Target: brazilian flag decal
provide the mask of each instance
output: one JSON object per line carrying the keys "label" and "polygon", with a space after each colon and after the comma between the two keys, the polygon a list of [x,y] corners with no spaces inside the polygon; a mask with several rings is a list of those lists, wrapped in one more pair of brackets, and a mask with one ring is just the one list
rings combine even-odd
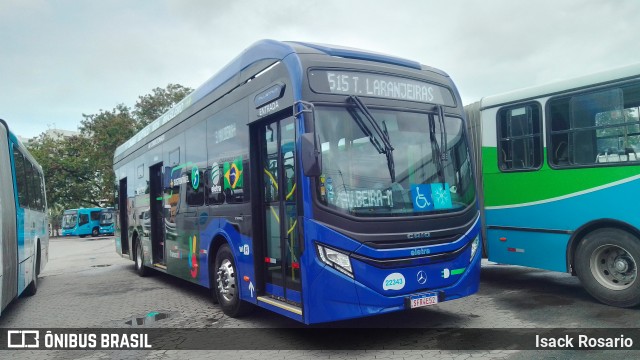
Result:
{"label": "brazilian flag decal", "polygon": [[232,162],[225,162],[223,167],[224,175],[224,189],[241,189],[243,186],[243,179],[242,174],[243,172],[242,157],[238,157]]}

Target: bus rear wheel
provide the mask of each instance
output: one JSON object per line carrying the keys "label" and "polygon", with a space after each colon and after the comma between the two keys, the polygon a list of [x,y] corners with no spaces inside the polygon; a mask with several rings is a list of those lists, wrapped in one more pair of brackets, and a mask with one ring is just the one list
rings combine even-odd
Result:
{"label": "bus rear wheel", "polygon": [[625,231],[613,228],[603,228],[590,233],[579,243],[575,255],[575,266],[577,274],[586,290],[595,298],[605,304],[618,307],[632,307],[640,304],[640,279],[638,279],[638,265],[640,265],[640,239]]}
{"label": "bus rear wheel", "polygon": [[228,316],[233,317],[240,317],[247,314],[253,309],[253,305],[240,299],[239,284],[239,276],[235,262],[230,248],[227,244],[223,244],[219,249],[216,255],[214,270],[215,281],[212,285],[214,286],[215,295],[223,312]]}
{"label": "bus rear wheel", "polygon": [[38,241],[37,248],[36,263],[34,269],[33,278],[32,282],[28,285],[24,292],[25,296],[32,296],[36,294],[37,292],[37,281],[40,270],[41,255],[40,252],[40,244]]}

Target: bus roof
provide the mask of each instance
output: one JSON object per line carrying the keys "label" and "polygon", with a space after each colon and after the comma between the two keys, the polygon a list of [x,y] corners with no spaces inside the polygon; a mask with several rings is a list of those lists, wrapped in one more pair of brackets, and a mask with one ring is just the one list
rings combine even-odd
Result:
{"label": "bus roof", "polygon": [[169,122],[198,101],[232,79],[236,74],[254,64],[266,60],[273,60],[272,64],[283,59],[291,54],[322,54],[339,57],[379,62],[434,72],[449,77],[442,71],[428,66],[424,66],[417,62],[387,55],[363,50],[332,45],[301,42],[284,42],[272,40],[261,40],[250,46],[212,77],[165,113],[141,130],[126,142],[117,147],[113,158],[118,157],[137,144],[145,140],[152,140],[149,136],[165,124]]}
{"label": "bus roof", "polygon": [[537,98],[555,95],[569,91],[574,91],[597,84],[603,85],[613,82],[640,77],[640,63],[636,63],[625,66],[569,79],[561,80],[541,85],[524,88],[485,97],[481,99],[481,110],[485,109],[528,100],[532,100]]}
{"label": "bus roof", "polygon": [[28,150],[26,146],[22,142],[11,130],[8,125],[6,121],[0,118],[0,125],[4,126],[7,130],[8,137],[10,141],[18,145],[18,147],[24,150],[22,153],[33,165],[35,165],[41,174],[44,174],[42,167]]}

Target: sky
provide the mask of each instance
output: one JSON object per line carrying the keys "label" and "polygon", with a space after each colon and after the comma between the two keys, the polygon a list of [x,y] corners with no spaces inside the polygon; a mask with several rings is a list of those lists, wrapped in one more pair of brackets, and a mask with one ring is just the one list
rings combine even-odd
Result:
{"label": "sky", "polygon": [[138,98],[172,82],[196,89],[243,50],[260,39],[288,40],[334,44],[375,51],[409,59],[444,70],[455,82],[465,105],[486,96],[640,62],[640,0],[561,0],[543,1],[485,0],[403,0],[389,1],[367,0],[285,0],[277,1],[241,0],[103,0],[99,1],[63,0],[0,0],[0,115],[15,133],[27,138],[36,136],[50,128],[76,130],[84,114],[94,114],[121,104],[133,106]]}

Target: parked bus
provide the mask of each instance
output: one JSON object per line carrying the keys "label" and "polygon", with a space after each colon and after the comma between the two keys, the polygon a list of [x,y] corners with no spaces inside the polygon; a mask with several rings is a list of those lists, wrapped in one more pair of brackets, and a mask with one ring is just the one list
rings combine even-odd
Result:
{"label": "parked bus", "polygon": [[3,190],[0,194],[0,314],[12,300],[21,295],[34,295],[37,290],[37,277],[44,268],[48,260],[48,248],[49,242],[47,209],[44,179],[42,169],[24,146],[9,129],[7,123],[0,119],[0,175],[0,186]]}
{"label": "parked bus", "polygon": [[478,176],[484,195],[483,203],[487,233],[485,248],[489,259],[499,263],[520,265],[570,273],[578,276],[585,289],[594,297],[605,304],[622,307],[640,305],[640,282],[637,278],[640,261],[640,219],[636,215],[635,199],[640,199],[640,63],[613,70],[488,97],[466,107],[478,162]]}
{"label": "parked bus", "polygon": [[411,61],[365,51],[325,45],[265,40],[252,45],[208,81],[116,150],[114,164],[119,196],[116,250],[133,261],[140,276],[153,269],[208,287],[226,315],[239,317],[256,305],[308,324],[346,319],[436,304],[476,293],[479,282],[480,227],[473,166],[467,141],[463,107],[455,85],[445,72]]}
{"label": "parked bus", "polygon": [[103,209],[98,207],[94,208],[82,208],[65,210],[62,219],[62,236],[78,236],[83,238],[89,235],[94,236],[99,236],[100,232],[100,220]]}
{"label": "parked bus", "polygon": [[107,208],[102,210],[100,217],[100,222],[99,233],[107,235],[114,235],[115,231],[115,208]]}

